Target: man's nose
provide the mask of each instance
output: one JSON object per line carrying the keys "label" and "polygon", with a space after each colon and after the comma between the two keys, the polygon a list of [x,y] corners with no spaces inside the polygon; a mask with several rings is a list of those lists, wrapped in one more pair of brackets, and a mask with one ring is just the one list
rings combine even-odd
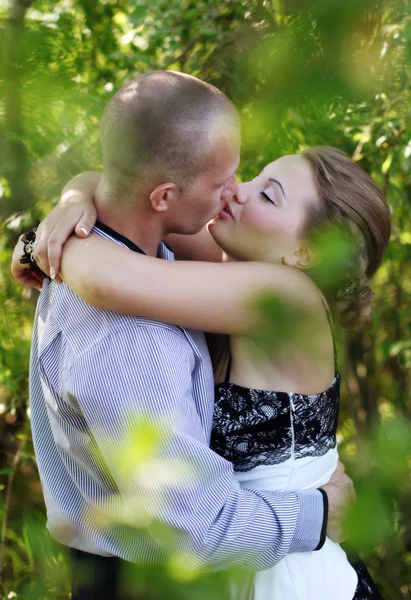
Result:
{"label": "man's nose", "polygon": [[236,180],[234,176],[231,181],[226,184],[221,194],[221,199],[226,200],[232,197],[237,195],[238,191],[238,185]]}

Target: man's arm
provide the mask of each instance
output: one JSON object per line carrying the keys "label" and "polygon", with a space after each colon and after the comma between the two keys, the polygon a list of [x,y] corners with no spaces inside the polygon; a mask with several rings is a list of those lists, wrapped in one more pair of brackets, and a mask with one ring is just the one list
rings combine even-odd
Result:
{"label": "man's arm", "polygon": [[[233,478],[233,468],[231,464],[210,450],[191,389],[191,376],[194,364],[191,348],[183,335],[167,327],[142,326],[133,332],[133,342],[130,346],[130,333],[125,327],[112,334],[109,339],[80,358],[71,369],[68,382],[71,391],[78,400],[95,439],[124,500],[132,498],[144,513],[148,532],[163,549],[166,536],[158,524],[169,527],[173,534],[174,546],[198,564],[221,564],[225,567],[245,562],[256,571],[270,567],[290,552],[314,550],[318,546],[323,522],[323,497],[319,491],[295,492],[259,492],[240,488]],[[144,444],[159,438],[159,449],[151,456]],[[135,513],[135,524],[141,523],[142,515]]]}

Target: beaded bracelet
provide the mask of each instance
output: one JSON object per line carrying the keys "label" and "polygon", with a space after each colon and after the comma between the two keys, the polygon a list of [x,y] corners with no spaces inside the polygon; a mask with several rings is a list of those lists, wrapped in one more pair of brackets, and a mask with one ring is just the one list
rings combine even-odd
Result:
{"label": "beaded bracelet", "polygon": [[38,266],[36,262],[33,254],[36,238],[37,226],[33,229],[23,234],[22,241],[24,245],[24,251],[20,259],[20,264],[28,264],[31,271],[36,274],[42,277],[48,277]]}

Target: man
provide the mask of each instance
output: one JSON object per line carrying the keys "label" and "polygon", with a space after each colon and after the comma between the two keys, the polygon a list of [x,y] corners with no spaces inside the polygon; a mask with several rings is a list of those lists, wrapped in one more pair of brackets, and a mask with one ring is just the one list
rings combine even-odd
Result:
{"label": "man", "polygon": [[[208,449],[214,398],[211,364],[203,335],[164,323],[120,315],[90,307],[65,286],[45,280],[36,313],[31,360],[30,389],[33,436],[48,514],[48,526],[54,538],[73,549],[73,598],[80,600],[96,593],[101,597],[119,598],[116,575],[120,559],[137,563],[161,563],[170,549],[184,554],[192,564],[228,566],[245,563],[254,570],[269,568],[289,552],[313,551],[323,544],[328,515],[330,536],[335,536],[340,522],[342,503],[352,484],[340,471],[327,487],[329,510],[324,493],[318,490],[299,492],[257,492],[241,489],[234,480],[232,465]],[[161,241],[169,233],[195,234],[223,209],[225,200],[237,194],[235,174],[239,161],[239,120],[234,106],[221,92],[198,79],[178,73],[159,71],[143,75],[121,88],[107,106],[100,124],[104,169],[95,197],[98,219],[94,232],[137,252],[172,260],[172,253]],[[155,457],[169,475],[154,476],[154,468],[143,477],[137,458],[130,454],[125,441],[131,432],[138,445],[147,430],[163,436]],[[80,563],[100,576],[78,584]],[[14,261],[14,275],[24,281],[27,276]]]}

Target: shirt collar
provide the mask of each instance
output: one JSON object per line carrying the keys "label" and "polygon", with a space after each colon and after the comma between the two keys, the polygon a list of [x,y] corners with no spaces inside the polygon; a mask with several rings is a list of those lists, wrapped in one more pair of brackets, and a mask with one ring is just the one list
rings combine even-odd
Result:
{"label": "shirt collar", "polygon": [[146,254],[145,252],[130,240],[110,227],[101,222],[102,221],[97,220],[94,227],[96,227],[105,233],[123,244],[131,250],[141,254]]}

